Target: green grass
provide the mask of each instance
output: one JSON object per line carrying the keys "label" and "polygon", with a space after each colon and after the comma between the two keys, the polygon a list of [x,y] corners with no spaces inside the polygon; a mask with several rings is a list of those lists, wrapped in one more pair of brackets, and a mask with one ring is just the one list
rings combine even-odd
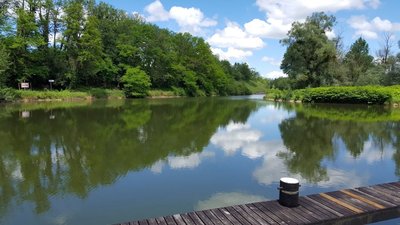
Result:
{"label": "green grass", "polygon": [[155,90],[151,90],[148,92],[148,96],[151,97],[169,97],[180,96],[179,94],[172,90],[167,90],[153,89]]}
{"label": "green grass", "polygon": [[289,101],[296,101],[298,100],[303,102],[318,103],[337,103],[360,104],[375,104],[396,103],[400,103],[400,85],[395,86],[390,86],[386,87],[382,86],[369,86],[347,87],[327,87],[311,88],[296,90],[286,90],[268,89],[266,92],[266,99],[278,101],[278,100]]}
{"label": "green grass", "polygon": [[63,100],[82,99],[86,99],[91,97],[88,92],[74,91],[67,90],[59,91],[45,91],[25,90],[18,90],[15,92],[19,95],[20,99],[27,100]]}

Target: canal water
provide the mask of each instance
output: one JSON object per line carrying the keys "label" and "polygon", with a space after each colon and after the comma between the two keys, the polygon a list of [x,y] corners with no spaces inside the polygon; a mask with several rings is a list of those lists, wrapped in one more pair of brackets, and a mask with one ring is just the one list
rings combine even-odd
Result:
{"label": "canal water", "polygon": [[[127,100],[0,105],[0,224],[5,225],[69,225],[84,224],[88,225],[111,224],[133,220],[243,203],[277,199],[278,195],[277,186],[281,177],[288,176],[298,178],[302,185],[300,191],[302,195],[388,182],[398,181],[400,176],[400,110],[382,106],[318,105],[289,104],[265,102],[258,96],[247,98],[242,97],[218,98],[191,98],[144,100]],[[400,220],[392,220],[390,224],[397,224]]]}

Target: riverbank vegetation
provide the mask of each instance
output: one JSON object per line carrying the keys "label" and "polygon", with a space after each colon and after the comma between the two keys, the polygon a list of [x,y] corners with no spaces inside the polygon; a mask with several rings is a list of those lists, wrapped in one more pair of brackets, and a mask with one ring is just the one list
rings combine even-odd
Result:
{"label": "riverbank vegetation", "polygon": [[288,34],[281,42],[287,48],[282,61],[281,68],[288,77],[282,77],[271,81],[267,93],[267,98],[285,100],[301,100],[307,102],[354,103],[381,103],[390,101],[399,102],[400,98],[400,53],[396,53],[394,34],[386,33],[382,35],[381,47],[376,52],[375,59],[369,52],[368,43],[361,37],[356,40],[346,52],[342,38],[339,33],[334,39],[328,39],[327,32],[332,31],[335,21],[335,17],[320,13],[315,13],[303,22],[295,22]]}
{"label": "riverbank vegetation", "polygon": [[270,89],[266,91],[265,99],[277,101],[295,101],[311,103],[337,103],[360,104],[371,104],[400,103],[400,85],[395,86],[390,86],[386,87],[382,86],[367,86],[357,87],[351,86],[347,87],[343,86],[339,87],[324,87],[300,89],[293,90],[287,89],[288,90]]}
{"label": "riverbank vegetation", "polygon": [[[195,37],[188,33],[175,33],[146,22],[138,15],[133,15],[102,2],[75,0],[60,1],[52,0],[43,0],[33,1],[19,0],[17,1],[4,1],[0,7],[0,88],[9,88],[17,88],[19,83],[27,82],[36,90],[50,89],[65,90],[74,90],[100,88],[107,89],[122,89],[127,97],[140,97],[148,95],[150,90],[162,90],[175,95],[196,96],[235,95],[250,94],[252,90],[250,84],[255,82],[258,86],[265,83],[258,73],[246,63],[231,63],[225,60],[219,60],[212,52],[210,47],[203,38]],[[51,88],[48,80],[54,81]],[[5,89],[1,92],[9,92],[9,89]],[[51,94],[46,92],[42,95]]]}

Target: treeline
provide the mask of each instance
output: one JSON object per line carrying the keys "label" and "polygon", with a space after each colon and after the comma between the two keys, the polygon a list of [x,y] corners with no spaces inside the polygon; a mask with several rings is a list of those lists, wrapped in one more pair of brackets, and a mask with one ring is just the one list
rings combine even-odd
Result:
{"label": "treeline", "polygon": [[53,88],[60,89],[71,89],[96,87],[113,88],[123,88],[128,96],[142,96],[150,89],[172,90],[178,94],[191,96],[245,94],[249,94],[251,90],[243,83],[253,80],[261,79],[258,73],[245,63],[238,63],[231,65],[228,61],[220,60],[212,54],[210,47],[202,38],[193,36],[188,33],[176,33],[145,22],[140,16],[129,14],[125,11],[117,9],[103,2],[97,3],[93,0],[4,0],[0,5],[0,87],[8,87],[17,88],[19,82],[30,82],[35,89],[48,88],[48,80],[54,80]]}
{"label": "treeline", "polygon": [[394,35],[390,33],[383,33],[381,39],[381,46],[375,53],[375,58],[370,54],[368,43],[361,37],[356,40],[346,52],[343,42],[343,37],[339,34],[331,40],[327,37],[326,33],[331,31],[336,22],[334,17],[321,12],[308,17],[304,23],[298,22],[293,23],[291,30],[288,32],[288,36],[280,41],[287,49],[282,60],[281,69],[289,76],[286,78],[279,78],[270,82],[270,87],[280,89],[298,89],[311,87],[330,86],[351,86],[382,85],[386,86],[400,84],[400,53],[395,54],[395,46]]}

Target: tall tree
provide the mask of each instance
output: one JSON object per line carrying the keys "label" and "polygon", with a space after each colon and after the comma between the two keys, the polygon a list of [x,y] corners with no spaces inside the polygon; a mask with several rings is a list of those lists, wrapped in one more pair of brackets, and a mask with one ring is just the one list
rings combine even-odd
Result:
{"label": "tall tree", "polygon": [[348,72],[347,75],[348,80],[351,85],[355,85],[360,77],[360,76],[365,75],[366,71],[372,66],[373,57],[369,54],[369,48],[368,44],[364,39],[360,37],[351,45],[349,52],[345,55],[344,62],[346,66]]}
{"label": "tall tree", "polygon": [[333,75],[330,69],[331,65],[335,62],[337,56],[334,43],[329,40],[324,32],[331,30],[335,22],[335,17],[326,15],[326,14],[322,12],[320,13],[313,13],[311,17],[308,17],[304,23],[298,22],[294,22],[291,29],[288,33],[288,37],[279,41],[287,48],[280,68],[293,80],[297,88],[302,88],[310,86],[315,87],[323,85],[330,85],[333,81]]}

